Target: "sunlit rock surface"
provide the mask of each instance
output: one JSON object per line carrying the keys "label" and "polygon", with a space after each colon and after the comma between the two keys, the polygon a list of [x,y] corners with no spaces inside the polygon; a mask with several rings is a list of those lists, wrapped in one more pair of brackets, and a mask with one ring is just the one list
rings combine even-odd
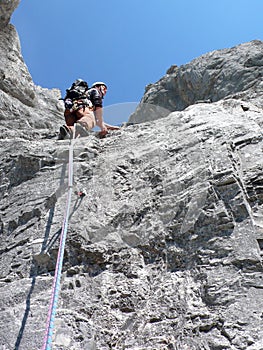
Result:
{"label": "sunlit rock surface", "polygon": [[193,104],[202,102],[207,103],[215,102],[227,98],[241,99],[245,101],[253,101],[258,106],[263,107],[263,42],[259,40],[256,40],[230,48],[214,51],[201,56],[186,64],[179,67],[175,65],[170,67],[164,77],[154,84],[148,85],[141,102],[136,111],[129,119],[129,123],[138,123],[148,120],[154,120],[168,115],[170,111],[180,111]]}
{"label": "sunlit rock surface", "polygon": [[63,106],[60,100],[61,94],[58,89],[48,90],[35,85],[21,54],[20,42],[16,30],[13,25],[9,24],[2,20],[2,17],[10,18],[12,11],[17,5],[19,1],[12,1],[0,0],[0,17],[1,22],[0,31],[0,55],[1,59],[0,68],[0,116],[1,138],[15,137],[32,138],[38,137],[44,133],[54,135],[58,125],[63,119]]}
{"label": "sunlit rock surface", "polygon": [[[89,137],[77,139],[74,144],[74,184],[60,293],[53,336],[52,350],[110,349],[151,350],[204,350],[260,350],[263,346],[262,308],[263,300],[262,263],[263,241],[263,224],[262,125],[261,92],[256,89],[254,95],[240,92],[240,96],[219,97],[210,103],[200,102],[157,120],[129,126],[99,140],[93,132]],[[0,34],[1,55],[7,58],[0,71],[8,72],[7,66],[13,68],[12,80],[21,81],[21,94],[2,80],[1,88],[0,191],[1,195],[0,240],[0,349],[10,350],[40,349],[43,343],[50,298],[68,187],[68,159],[69,141],[56,141],[58,120],[62,120],[62,110],[57,100],[59,93],[36,87],[20,57],[20,51],[14,29],[7,26]],[[5,50],[5,30],[10,30],[14,39]],[[208,55],[207,64],[212,66],[214,54]],[[169,101],[162,98],[164,108],[170,109]],[[12,47],[14,62],[7,55]],[[27,88],[33,93],[29,100],[26,92]],[[30,126],[25,127],[25,112]],[[83,198],[76,194],[81,191],[86,192]],[[159,94],[153,92],[152,103]],[[217,88],[212,83],[211,92]]]}

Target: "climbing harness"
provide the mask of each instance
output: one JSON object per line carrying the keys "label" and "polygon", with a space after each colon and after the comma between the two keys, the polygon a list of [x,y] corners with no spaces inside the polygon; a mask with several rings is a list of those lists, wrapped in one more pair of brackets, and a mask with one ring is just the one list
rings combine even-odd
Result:
{"label": "climbing harness", "polygon": [[70,142],[69,152],[68,173],[68,188],[66,206],[62,228],[59,248],[56,265],[54,278],[48,314],[46,325],[46,329],[45,334],[42,350],[51,350],[52,338],[53,333],[56,310],[59,296],[61,275],[63,262],[64,252],[69,218],[70,210],[70,206],[73,188],[73,153],[75,137],[75,124],[74,126],[73,132],[73,136]]}

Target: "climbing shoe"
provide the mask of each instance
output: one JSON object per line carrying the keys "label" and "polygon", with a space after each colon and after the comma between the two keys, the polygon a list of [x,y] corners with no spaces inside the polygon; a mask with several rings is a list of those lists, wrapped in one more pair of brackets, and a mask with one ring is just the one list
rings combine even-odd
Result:
{"label": "climbing shoe", "polygon": [[72,137],[70,129],[65,125],[61,126],[59,131],[58,140],[70,139]]}
{"label": "climbing shoe", "polygon": [[76,137],[85,137],[90,135],[89,131],[79,123],[76,123],[75,126],[75,133]]}

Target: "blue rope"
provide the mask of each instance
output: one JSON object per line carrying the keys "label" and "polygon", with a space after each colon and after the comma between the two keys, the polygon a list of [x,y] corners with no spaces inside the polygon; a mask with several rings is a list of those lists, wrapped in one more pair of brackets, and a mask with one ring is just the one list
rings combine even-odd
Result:
{"label": "blue rope", "polygon": [[47,319],[45,335],[42,350],[51,350],[52,338],[57,305],[59,296],[61,275],[63,263],[64,252],[69,220],[70,208],[71,199],[73,188],[73,151],[75,135],[75,127],[74,125],[73,137],[70,142],[69,152],[68,175],[68,189],[66,207],[63,223],[58,254],[57,259],[54,279],[52,287],[52,292],[50,302],[48,315]]}

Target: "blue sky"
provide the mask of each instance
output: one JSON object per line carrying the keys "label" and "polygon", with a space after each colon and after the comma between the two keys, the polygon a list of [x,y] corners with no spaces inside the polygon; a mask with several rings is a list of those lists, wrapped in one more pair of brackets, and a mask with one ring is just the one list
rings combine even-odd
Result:
{"label": "blue sky", "polygon": [[20,38],[23,56],[35,83],[43,87],[60,89],[63,95],[66,88],[77,78],[84,78],[90,85],[95,81],[104,81],[110,86],[104,101],[106,107],[114,104],[140,101],[143,95],[145,86],[160,79],[172,64],[182,65],[201,55],[214,50],[228,48],[255,39],[263,40],[263,26],[262,22],[263,0],[124,0],[22,0],[13,15],[11,21],[16,27]]}

